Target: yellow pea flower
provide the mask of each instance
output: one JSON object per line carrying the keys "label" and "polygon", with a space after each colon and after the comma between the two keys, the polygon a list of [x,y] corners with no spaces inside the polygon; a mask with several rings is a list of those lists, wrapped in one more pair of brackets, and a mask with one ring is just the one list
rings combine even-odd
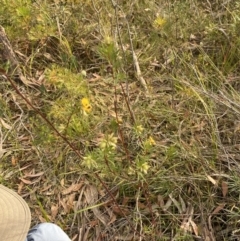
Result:
{"label": "yellow pea flower", "polygon": [[137,170],[135,170],[131,167],[129,167],[127,172],[129,176],[130,175],[134,175],[136,171]]}
{"label": "yellow pea flower", "polygon": [[166,20],[165,19],[161,17],[157,17],[154,21],[153,23],[153,27],[157,29],[159,29],[163,27],[166,23]]}
{"label": "yellow pea flower", "polygon": [[144,144],[144,147],[145,151],[149,151],[152,147],[156,145],[156,143],[152,136],[151,136],[146,140],[145,140],[143,144]]}
{"label": "yellow pea flower", "polygon": [[147,162],[143,162],[145,163],[142,163],[140,167],[139,168],[139,169],[142,173],[147,174],[149,167],[150,169],[150,164],[149,166]]}
{"label": "yellow pea flower", "polygon": [[84,157],[83,158],[82,165],[88,168],[88,169],[97,168],[98,166],[98,164],[97,163],[91,155],[90,153],[89,155],[88,155]]}
{"label": "yellow pea flower", "polygon": [[156,143],[154,139],[152,139],[154,138],[150,136],[148,139],[149,144],[152,146],[156,145]]}
{"label": "yellow pea flower", "polygon": [[109,135],[106,135],[104,139],[102,139],[102,141],[100,143],[100,148],[104,150],[104,149],[108,148],[114,150],[116,148],[117,144],[117,140],[118,138],[113,136],[115,135],[113,133]]}
{"label": "yellow pea flower", "polygon": [[113,43],[113,40],[111,36],[107,35],[104,37],[103,43],[104,41],[104,43],[109,45]]}
{"label": "yellow pea flower", "polygon": [[143,125],[137,125],[135,128],[135,132],[139,135],[141,135],[143,133],[144,129],[142,126]]}
{"label": "yellow pea flower", "polygon": [[90,113],[92,109],[92,107],[90,103],[88,98],[82,98],[81,101],[82,108],[84,112]]}

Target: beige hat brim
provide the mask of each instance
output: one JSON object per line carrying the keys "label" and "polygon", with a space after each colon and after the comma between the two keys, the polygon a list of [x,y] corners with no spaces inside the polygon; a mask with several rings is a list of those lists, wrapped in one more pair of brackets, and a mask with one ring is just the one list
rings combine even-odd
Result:
{"label": "beige hat brim", "polygon": [[31,220],[31,216],[29,208],[27,204],[18,194],[2,185],[0,185],[0,239],[6,241],[24,241],[26,237],[30,227]]}

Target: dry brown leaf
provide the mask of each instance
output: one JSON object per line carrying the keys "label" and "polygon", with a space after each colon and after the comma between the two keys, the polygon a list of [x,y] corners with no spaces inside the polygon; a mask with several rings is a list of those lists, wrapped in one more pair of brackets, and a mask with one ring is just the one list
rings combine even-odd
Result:
{"label": "dry brown leaf", "polygon": [[[89,232],[91,228],[92,227],[87,227],[86,230],[85,230],[83,235],[81,236],[83,236],[81,240],[84,241],[88,241],[89,239]],[[96,226],[95,229],[96,231],[97,227],[98,227],[100,226]],[[101,239],[97,239],[100,241],[101,241]],[[97,237],[100,237],[98,234]]]}
{"label": "dry brown leaf", "polygon": [[128,205],[130,198],[128,197],[124,197],[122,203],[123,207],[124,206]]}
{"label": "dry brown leaf", "polygon": [[183,211],[181,207],[179,202],[173,197],[171,196],[173,195],[169,194],[169,197],[172,201],[178,210],[178,211],[180,214],[184,212]]}
{"label": "dry brown leaf", "polygon": [[192,232],[192,228],[193,228],[191,224],[194,210],[192,206],[191,207],[190,203],[186,210],[186,212],[184,216],[184,218],[180,227],[183,231],[184,229],[184,232]]}
{"label": "dry brown leaf", "polygon": [[101,80],[102,77],[99,75],[94,73],[93,76],[93,78],[89,79],[89,82],[94,82],[100,80]]}
{"label": "dry brown leaf", "polygon": [[68,214],[70,210],[69,209],[68,205],[67,204],[67,199],[65,198],[61,200],[60,199],[60,204],[61,204],[63,208],[65,213]]}
{"label": "dry brown leaf", "polygon": [[61,179],[60,183],[62,187],[64,187],[65,181],[64,177],[63,179]]}
{"label": "dry brown leaf", "polygon": [[15,94],[12,92],[10,92],[11,95],[14,102],[16,102],[17,99]]}
{"label": "dry brown leaf", "polygon": [[9,130],[13,128],[8,124],[1,118],[0,117],[0,121],[3,127]]}
{"label": "dry brown leaf", "polygon": [[161,208],[164,208],[164,200],[162,196],[160,195],[157,196],[158,204]]}
{"label": "dry brown leaf", "polygon": [[52,184],[48,185],[42,188],[40,191],[42,193],[48,190],[52,187]]}
{"label": "dry brown leaf", "polygon": [[190,224],[190,222],[189,221],[186,221],[182,222],[182,223],[180,227],[180,230],[181,228],[184,232],[185,233],[191,232],[192,230]]}
{"label": "dry brown leaf", "polygon": [[222,203],[220,204],[216,207],[212,213],[212,215],[214,215],[218,213],[223,209],[226,204],[227,203]]}
{"label": "dry brown leaf", "polygon": [[206,175],[208,180],[215,186],[217,186],[217,181],[212,178],[211,176],[207,175]]}
{"label": "dry brown leaf", "polygon": [[77,184],[73,184],[69,187],[62,191],[62,194],[65,195],[72,193],[70,192],[75,192],[79,190],[80,190],[83,185],[83,182]]}
{"label": "dry brown leaf", "polygon": [[68,196],[67,204],[70,211],[72,209],[73,211],[74,207],[74,202],[76,195],[76,193],[72,193],[72,194]]}
{"label": "dry brown leaf", "polygon": [[186,205],[184,201],[179,194],[179,198],[181,205],[182,212],[185,213],[187,209]]}
{"label": "dry brown leaf", "polygon": [[70,239],[73,241],[77,240],[79,235],[77,234],[76,234]]}
{"label": "dry brown leaf", "polygon": [[138,204],[138,208],[141,209],[145,209],[146,207],[147,206],[143,203],[139,202],[136,204]]}
{"label": "dry brown leaf", "polygon": [[84,193],[88,204],[94,204],[98,199],[98,192],[96,187],[91,185],[88,185],[85,190]]}
{"label": "dry brown leaf", "polygon": [[[86,200],[88,204],[93,206],[95,205],[97,200],[98,200],[98,192],[96,187],[91,185],[90,185],[88,186],[87,186],[84,192],[86,199]],[[98,207],[93,207],[92,210],[95,216],[105,225],[109,222],[109,218],[100,211]]]}
{"label": "dry brown leaf", "polygon": [[133,234],[130,234],[126,235],[122,236],[124,235],[118,235],[114,237],[114,240],[129,241],[133,240]]}
{"label": "dry brown leaf", "polygon": [[195,224],[196,223],[191,220],[189,220],[192,227],[193,231],[196,236],[198,236],[198,234],[199,234],[197,225]]}
{"label": "dry brown leaf", "polygon": [[167,211],[168,208],[172,205],[172,201],[170,197],[164,206],[163,209],[163,211]]}
{"label": "dry brown leaf", "polygon": [[22,171],[32,166],[32,164],[28,164],[30,165],[27,165],[19,169],[19,171]]}
{"label": "dry brown leaf", "polygon": [[40,214],[38,217],[41,223],[43,223],[47,222],[46,219],[44,219]]}
{"label": "dry brown leaf", "polygon": [[52,205],[51,208],[51,220],[54,220],[56,217],[58,213],[59,208],[58,204],[56,205]]}
{"label": "dry brown leaf", "polygon": [[23,178],[18,178],[25,184],[32,185],[30,184],[34,183],[28,180]]}
{"label": "dry brown leaf", "polygon": [[92,227],[94,227],[99,224],[99,221],[97,220],[93,220],[89,222],[89,226]]}
{"label": "dry brown leaf", "polygon": [[112,211],[111,209],[110,220],[107,225],[109,225],[115,222],[117,218],[115,214],[112,212]]}
{"label": "dry brown leaf", "polygon": [[28,174],[24,175],[24,178],[29,177],[29,178],[38,177],[42,176],[44,173],[45,172],[38,172],[40,173],[32,174]]}
{"label": "dry brown leaf", "polygon": [[24,182],[23,184],[22,180],[18,186],[18,194],[21,195],[22,188],[24,187]]}
{"label": "dry brown leaf", "polygon": [[2,142],[0,142],[0,157],[1,159],[5,152],[6,154],[7,150],[2,148]]}
{"label": "dry brown leaf", "polygon": [[117,113],[114,111],[110,110],[109,113],[109,115],[115,119],[117,119],[115,120],[119,123],[117,124],[122,124],[123,121],[121,115]]}
{"label": "dry brown leaf", "polygon": [[222,181],[222,193],[224,198],[225,198],[228,192],[228,186],[226,182]]}
{"label": "dry brown leaf", "polygon": [[118,215],[122,217],[126,216],[130,214],[130,211],[129,210],[125,208],[125,209],[118,207],[120,206],[114,205],[111,207],[114,213],[114,214]]}
{"label": "dry brown leaf", "polygon": [[12,155],[11,160],[12,166],[16,166],[17,162],[18,164],[18,159],[13,156]]}

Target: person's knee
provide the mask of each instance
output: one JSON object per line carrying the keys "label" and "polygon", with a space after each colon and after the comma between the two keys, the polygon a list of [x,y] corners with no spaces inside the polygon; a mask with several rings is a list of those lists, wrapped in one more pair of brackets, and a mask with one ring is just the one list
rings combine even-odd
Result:
{"label": "person's knee", "polygon": [[51,223],[42,223],[33,227],[29,232],[27,238],[28,241],[66,241],[70,241],[70,239],[67,235],[60,227],[55,224]]}

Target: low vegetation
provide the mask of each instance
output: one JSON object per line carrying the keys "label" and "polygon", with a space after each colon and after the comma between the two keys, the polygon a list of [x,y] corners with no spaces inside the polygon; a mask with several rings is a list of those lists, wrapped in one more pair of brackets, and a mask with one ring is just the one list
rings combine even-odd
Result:
{"label": "low vegetation", "polygon": [[21,70],[27,81],[18,80],[11,69],[11,61],[1,61],[0,68],[8,73],[9,78],[1,77],[0,92],[0,183],[18,191],[28,203],[32,212],[32,224],[47,221],[54,222],[61,226],[73,240],[175,240],[239,240],[240,232],[239,218],[240,150],[240,17],[240,5],[238,1],[202,1],[194,0],[178,1],[170,0],[166,1],[62,0],[2,0],[0,11],[0,23],[4,28],[19,62]]}

